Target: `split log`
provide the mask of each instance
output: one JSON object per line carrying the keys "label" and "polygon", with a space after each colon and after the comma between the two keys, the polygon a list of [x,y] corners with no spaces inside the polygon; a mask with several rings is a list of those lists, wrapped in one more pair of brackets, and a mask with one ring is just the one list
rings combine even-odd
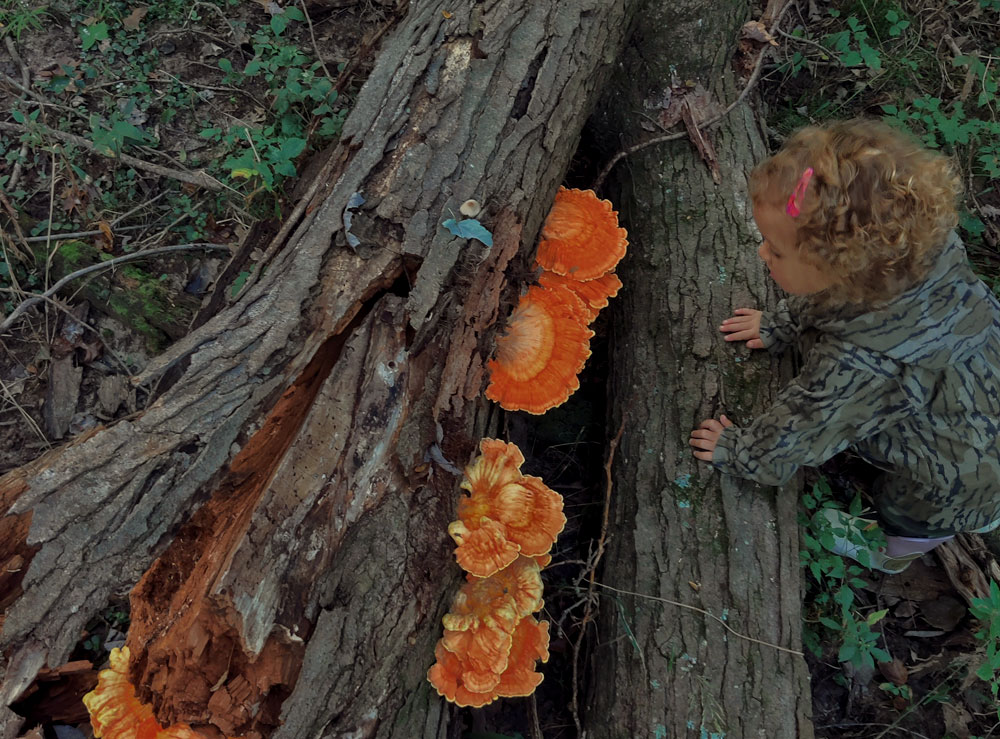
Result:
{"label": "split log", "polygon": [[[446,468],[466,464],[494,415],[480,394],[495,327],[516,297],[518,285],[503,282],[512,259],[525,274],[526,257],[576,146],[579,131],[622,44],[629,0],[497,1],[468,4],[415,0],[381,52],[336,148],[319,173],[309,200],[262,253],[275,253],[262,276],[239,300],[155,359],[133,382],[154,399],[142,413],[79,439],[0,479],[0,604],[0,738],[16,736],[20,721],[8,708],[44,668],[65,662],[86,621],[116,593],[132,589],[131,678],[164,725],[177,721],[243,736],[445,737],[451,713],[424,679],[457,576],[446,531],[457,499],[457,478]],[[495,235],[493,248],[455,237],[440,226],[470,196],[486,204],[480,219]]]}
{"label": "split log", "polygon": [[[592,654],[594,678],[586,723],[590,737],[672,737],[701,736],[797,738],[812,736],[808,672],[800,651],[800,588],[795,485],[777,492],[718,474],[692,457],[688,434],[704,419],[725,413],[737,422],[748,421],[771,401],[781,376],[778,363],[723,340],[717,327],[736,307],[769,305],[774,297],[755,253],[757,242],[747,195],[747,173],[766,152],[751,108],[741,105],[716,129],[703,135],[714,145],[719,183],[690,140],[646,148],[620,164],[607,190],[630,234],[630,252],[618,270],[625,287],[612,307],[611,429],[625,428],[615,461],[610,536],[604,562],[600,639]],[[735,40],[749,9],[745,3],[712,4],[683,0],[651,7],[611,83],[597,119],[602,132],[622,131],[625,148],[647,137],[648,121],[693,116],[705,121],[741,91],[732,63]],[[755,640],[738,638],[726,626]]]}

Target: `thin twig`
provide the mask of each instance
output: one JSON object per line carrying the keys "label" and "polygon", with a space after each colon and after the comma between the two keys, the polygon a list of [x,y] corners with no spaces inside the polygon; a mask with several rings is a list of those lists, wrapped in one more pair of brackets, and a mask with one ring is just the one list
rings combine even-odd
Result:
{"label": "thin twig", "polygon": [[[18,85],[13,79],[7,78],[12,83],[29,94],[33,94],[30,88],[30,72],[18,53],[16,46],[11,36],[7,35],[4,39],[7,50],[14,61],[20,66],[22,77],[23,85]],[[15,190],[22,174],[24,161],[27,157],[28,151],[28,141],[23,141],[7,185],[11,191]]]}
{"label": "thin twig", "polygon": [[805,655],[800,651],[785,647],[745,635],[733,629],[724,620],[705,610],[694,606],[660,597],[619,589],[603,583],[597,582],[597,586],[617,593],[665,603],[697,612],[713,619],[723,626],[728,632],[741,639],[754,643],[773,648],[779,651],[802,657]]}
{"label": "thin twig", "polygon": [[810,45],[820,50],[828,56],[832,60],[836,58],[835,53],[825,47],[821,44],[809,38],[796,36],[780,29],[776,29],[778,34],[789,39]]}
{"label": "thin twig", "polygon": [[0,389],[6,398],[22,416],[31,428],[47,447],[51,448],[51,444],[37,423],[17,401],[2,379],[0,377]]}
{"label": "thin twig", "polygon": [[331,74],[326,65],[320,53],[319,47],[314,32],[314,28],[306,5],[305,0],[300,0],[300,5],[303,13],[306,19],[313,47],[316,56],[326,76],[333,84],[337,81]]}
{"label": "thin twig", "polygon": [[571,682],[572,686],[571,711],[578,735],[582,736],[582,726],[579,715],[578,692],[578,666],[579,654],[587,625],[592,619],[591,607],[594,600],[594,589],[596,585],[596,570],[604,551],[609,523],[611,495],[613,486],[612,467],[618,445],[623,435],[626,420],[623,416],[619,429],[609,445],[608,457],[604,467],[606,482],[606,487],[601,529],[595,554],[591,560],[588,588],[584,613],[576,640],[573,645],[572,672]]}
{"label": "thin twig", "polygon": [[29,308],[46,298],[51,297],[70,281],[91,273],[111,268],[124,263],[175,252],[200,249],[209,250],[230,250],[230,245],[203,243],[192,243],[155,248],[121,256],[82,268],[62,278],[44,293],[35,295],[19,304],[0,326],[0,335],[4,332]]}
{"label": "thin twig", "polygon": [[536,698],[536,694],[533,692],[530,697],[531,729],[532,739],[544,739],[544,736],[542,732],[539,717]]}
{"label": "thin twig", "polygon": [[[23,239],[26,243],[31,243],[83,238],[103,234],[104,232],[100,230],[54,233],[50,236],[46,235],[40,236],[27,237]],[[146,225],[133,225],[114,228],[119,232],[144,229]]]}
{"label": "thin twig", "polygon": [[889,729],[897,729],[905,732],[919,739],[930,739],[926,736],[907,728],[892,724],[864,722],[840,722],[836,723],[815,726],[814,728],[818,730],[844,728],[876,728],[889,727]]}
{"label": "thin twig", "polygon": [[[44,285],[48,287],[51,263],[59,247],[51,248],[52,225],[53,221],[55,201],[55,188],[57,179],[56,172],[56,155],[54,146],[51,156],[50,173],[50,186],[49,211],[48,220],[46,226],[46,238],[45,245],[46,257],[44,279]],[[48,315],[46,312],[45,316],[46,332],[45,331],[47,341],[51,342],[52,337],[49,332],[48,321]]]}
{"label": "thin twig", "polygon": [[141,160],[128,154],[108,152],[100,149],[90,141],[80,136],[52,129],[36,122],[30,128],[17,123],[9,122],[0,122],[0,129],[17,133],[24,133],[36,130],[41,133],[65,142],[72,143],[93,153],[117,160],[129,166],[162,176],[202,187],[217,192],[224,190],[225,186],[220,182],[203,171],[193,172],[182,171],[165,167]]}
{"label": "thin twig", "polygon": [[188,17],[187,22],[190,22],[194,9],[200,6],[209,8],[216,12],[228,28],[231,36],[238,45],[241,41],[241,40],[230,22],[221,8],[206,2],[196,1],[191,5],[191,12]]}
{"label": "thin twig", "polygon": [[[7,212],[10,218],[14,229],[18,237],[22,242],[26,241],[25,237],[21,228],[16,211],[4,192],[0,189],[0,203]],[[22,261],[27,261],[30,257],[19,250],[12,241],[11,246],[14,251]],[[13,271],[10,272],[13,276]]]}
{"label": "thin twig", "polygon": [[[607,164],[595,180],[592,186],[593,191],[598,191],[604,180],[617,163],[622,159],[646,148],[658,144],[678,140],[689,135],[686,129],[672,134],[657,136],[618,152]],[[772,46],[765,46],[758,57],[751,75],[737,98],[719,114],[704,123],[695,122],[697,129],[708,129],[721,121],[733,110],[744,101],[756,84],[761,72],[764,60]],[[783,17],[795,0],[789,0],[782,9],[770,30],[772,36],[778,31],[778,27]]]}

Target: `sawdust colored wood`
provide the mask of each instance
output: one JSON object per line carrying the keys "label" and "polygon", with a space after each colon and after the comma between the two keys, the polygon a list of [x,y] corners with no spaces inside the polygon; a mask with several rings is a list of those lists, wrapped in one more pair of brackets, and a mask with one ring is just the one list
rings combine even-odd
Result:
{"label": "sawdust colored wood", "polygon": [[[607,190],[630,234],[631,247],[618,272],[625,286],[613,305],[611,404],[610,429],[626,426],[615,460],[611,531],[601,581],[623,592],[601,589],[600,637],[590,657],[592,680],[586,718],[588,737],[705,737],[795,739],[812,736],[808,674],[802,657],[733,636],[716,620],[656,599],[668,599],[705,610],[744,635],[792,650],[800,650],[800,590],[795,486],[777,492],[719,475],[691,457],[688,434],[702,419],[725,413],[737,421],[750,421],[773,397],[782,374],[768,358],[724,342],[716,327],[738,306],[764,306],[774,298],[758,259],[746,191],[748,170],[765,152],[752,110],[744,105],[710,136],[717,153],[720,184],[687,140],[645,149],[619,165]],[[626,146],[648,135],[643,124],[680,96],[698,100],[688,81],[700,84],[724,106],[740,92],[731,64],[738,30],[750,11],[744,3],[704,3],[685,0],[650,8],[608,88],[614,93],[602,103],[596,124],[604,131],[623,131]]]}
{"label": "sawdust colored wood", "polygon": [[[84,625],[115,593],[132,591],[131,676],[164,725],[179,720],[233,736],[446,737],[462,730],[453,711],[424,680],[458,574],[445,526],[453,517],[459,481],[430,455],[463,466],[497,414],[480,395],[496,322],[507,314],[519,287],[504,282],[506,272],[526,274],[528,254],[578,141],[579,132],[620,49],[629,0],[494,1],[471,4],[416,0],[387,40],[344,128],[342,143],[320,168],[310,201],[261,252],[274,255],[258,280],[235,302],[154,360],[133,382],[156,399],[139,415],[97,431],[0,478],[1,521],[0,562],[17,565],[0,579],[4,608],[0,644],[0,738],[15,737],[21,720],[8,709],[44,668],[64,664]],[[495,235],[494,247],[456,238],[439,225],[472,196],[486,205],[479,218]]]}

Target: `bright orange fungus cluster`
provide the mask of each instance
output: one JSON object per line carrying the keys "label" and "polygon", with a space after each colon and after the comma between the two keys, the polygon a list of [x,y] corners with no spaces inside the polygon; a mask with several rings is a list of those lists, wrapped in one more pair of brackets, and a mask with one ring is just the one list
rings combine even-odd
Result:
{"label": "bright orange fungus cluster", "polygon": [[626,252],[628,232],[618,226],[617,214],[608,200],[599,200],[593,190],[560,189],[542,230],[542,238],[537,253],[537,265],[543,269],[538,285],[529,288],[508,320],[505,335],[497,338],[496,358],[489,362],[491,380],[485,394],[507,410],[520,410],[539,415],[563,403],[579,386],[578,375],[590,355],[589,342],[594,333],[587,327],[623,285],[613,271]]}
{"label": "bright orange fungus cluster", "polygon": [[532,615],[543,606],[540,570],[552,560],[549,552],[566,523],[561,496],[548,488],[539,478],[521,475],[520,468],[525,459],[516,445],[493,439],[482,439],[480,446],[481,455],[466,470],[462,487],[470,493],[459,502],[459,520],[449,525],[449,533],[458,545],[455,558],[469,574],[443,621],[444,635],[435,648],[436,663],[428,670],[428,679],[442,697],[461,706],[481,707],[500,697],[529,696],[543,679],[535,670],[536,660],[548,661],[548,622],[538,622]]}
{"label": "bright orange fungus cluster", "polygon": [[140,703],[136,697],[134,688],[128,681],[127,676],[130,652],[128,647],[114,648],[109,655],[110,668],[100,672],[98,685],[94,690],[84,696],[83,701],[89,712],[94,735],[99,739],[204,739],[203,735],[184,724],[176,724],[164,729],[157,721],[150,706]]}

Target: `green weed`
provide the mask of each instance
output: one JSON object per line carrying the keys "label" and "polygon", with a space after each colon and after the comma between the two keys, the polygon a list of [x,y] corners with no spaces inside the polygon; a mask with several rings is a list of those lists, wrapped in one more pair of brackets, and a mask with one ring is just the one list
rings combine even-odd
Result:
{"label": "green weed", "polygon": [[[889,654],[877,645],[880,634],[872,628],[888,613],[884,608],[864,615],[860,612],[853,589],[867,586],[859,576],[865,572],[862,568],[829,551],[835,536],[843,536],[865,548],[884,546],[884,538],[878,529],[835,530],[825,517],[814,515],[826,508],[834,508],[831,491],[825,479],[820,479],[802,499],[807,514],[802,519],[804,549],[800,550],[800,563],[813,577],[807,580],[807,599],[812,606],[804,621],[803,644],[817,656],[822,656],[822,643],[832,640],[838,647],[837,661],[849,662],[858,667],[873,667],[876,660],[882,662],[891,660]],[[848,511],[853,515],[860,515],[862,506],[860,497],[856,496]]]}
{"label": "green weed", "polygon": [[7,35],[13,36],[16,40],[20,41],[22,33],[26,31],[36,31],[43,28],[49,14],[47,5],[36,5],[25,0],[3,0],[0,4],[0,38]]}
{"label": "green weed", "polygon": [[[970,611],[983,627],[975,633],[975,637],[982,642],[985,648],[985,659],[975,672],[976,677],[986,682],[989,686],[995,703],[1000,695],[1000,628],[1000,588],[995,580],[990,580],[990,595],[986,598],[973,598]],[[1000,719],[1000,705],[998,705],[997,714]]]}

